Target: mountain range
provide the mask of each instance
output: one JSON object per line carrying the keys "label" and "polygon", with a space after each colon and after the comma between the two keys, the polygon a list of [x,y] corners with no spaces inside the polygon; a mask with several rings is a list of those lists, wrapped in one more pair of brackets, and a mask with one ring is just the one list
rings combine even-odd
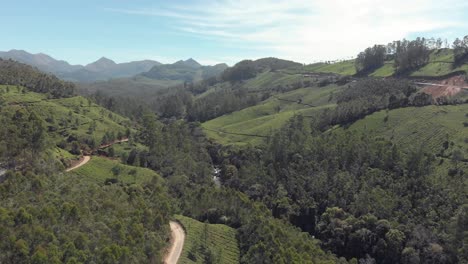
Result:
{"label": "mountain range", "polygon": [[186,81],[193,81],[211,77],[221,73],[228,67],[226,64],[220,64],[213,66],[203,66],[193,59],[181,60],[173,64],[165,64],[152,60],[147,60],[135,61],[124,63],[117,63],[110,59],[103,57],[96,61],[86,65],[72,65],[63,60],[58,60],[48,55],[42,53],[34,54],[29,53],[23,50],[11,50],[6,52],[0,52],[0,58],[15,60],[35,67],[44,72],[51,73],[62,79],[69,81],[85,83],[91,83],[97,81],[106,81],[112,79],[134,77],[132,76],[141,75],[147,78],[155,80]]}
{"label": "mountain range", "polygon": [[160,80],[185,81],[190,82],[197,81],[208,78],[213,77],[221,73],[229,67],[225,64],[219,64],[212,66],[204,66],[200,64],[196,61],[191,58],[184,61],[182,60],[178,61],[173,64],[159,65],[155,66],[148,71],[141,74],[145,77],[156,80]]}

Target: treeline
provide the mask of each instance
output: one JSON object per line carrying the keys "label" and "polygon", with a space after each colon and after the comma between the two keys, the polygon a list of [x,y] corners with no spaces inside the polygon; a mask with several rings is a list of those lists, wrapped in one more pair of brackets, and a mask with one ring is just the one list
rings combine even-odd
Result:
{"label": "treeline", "polygon": [[[387,61],[395,60],[393,65],[396,75],[407,74],[424,66],[429,62],[429,57],[432,51],[441,49],[444,42],[440,38],[436,39],[432,38],[428,39],[424,38],[417,38],[414,40],[407,40],[405,39],[393,42],[386,45],[375,45],[358,54],[355,62],[356,70],[358,75],[365,75],[383,66],[386,60]],[[466,36],[461,40],[457,38],[452,45],[454,52],[454,60],[453,64],[454,68],[466,62],[468,58],[468,36]],[[448,49],[448,44],[446,40],[445,45]]]}
{"label": "treeline", "polygon": [[369,47],[364,51],[358,54],[357,59],[356,57],[355,64],[356,70],[358,74],[362,74],[369,73],[378,68],[384,65],[386,57],[387,50],[385,46],[381,45],[374,45],[373,47]]}
{"label": "treeline", "polygon": [[321,130],[325,130],[331,126],[338,124],[344,125],[353,123],[353,122],[377,111],[384,109],[392,109],[409,106],[421,106],[433,104],[432,96],[424,93],[418,92],[416,87],[407,80],[395,79],[364,79],[349,85],[350,86],[334,96],[337,102],[337,107],[333,109],[328,109],[322,112],[321,118],[317,120],[318,124]]}
{"label": "treeline", "polygon": [[397,74],[403,74],[417,69],[423,66],[428,63],[431,50],[427,44],[425,38],[418,38],[412,41],[404,40],[393,43],[395,54],[394,52],[394,57],[395,61],[394,66]]}
{"label": "treeline", "polygon": [[462,241],[467,237],[458,233],[466,222],[466,199],[463,182],[463,173],[456,173],[445,181],[446,187],[433,183],[434,167],[438,160],[421,146],[406,146],[405,151],[410,150],[406,155],[398,146],[382,139],[371,138],[364,134],[344,132],[321,133],[316,121],[297,115],[281,130],[271,136],[265,147],[236,150],[229,148],[220,150],[222,168],[221,177],[223,185],[247,194],[249,198],[262,203],[270,209],[275,217],[288,221],[320,239],[324,248],[350,261],[359,261],[363,263],[438,263],[453,263],[466,261],[466,246]]}
{"label": "treeline", "polygon": [[63,81],[52,75],[46,74],[28,65],[11,60],[6,60],[0,59],[0,84],[9,85],[22,86],[33,92],[49,94],[51,98],[57,98],[70,97],[75,95],[75,87],[73,83]]}

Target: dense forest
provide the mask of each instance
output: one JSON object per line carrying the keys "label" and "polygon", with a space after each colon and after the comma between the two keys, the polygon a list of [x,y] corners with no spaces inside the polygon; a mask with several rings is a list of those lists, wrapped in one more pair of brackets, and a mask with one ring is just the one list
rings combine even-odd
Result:
{"label": "dense forest", "polygon": [[[457,173],[448,180],[452,189],[460,191],[448,193],[442,187],[430,183],[436,158],[421,146],[414,146],[409,153],[404,153],[402,147],[383,140],[371,139],[362,134],[321,134],[313,122],[301,116],[296,116],[287,126],[272,136],[265,148],[244,149],[239,153],[226,153],[223,159],[222,179],[224,184],[245,193],[252,199],[261,201],[271,209],[275,217],[288,220],[321,240],[325,248],[348,259],[375,258],[380,263],[420,263],[416,259],[424,263],[454,263],[458,252],[464,251],[462,241],[456,238],[460,229],[464,229],[466,210],[462,205],[466,198],[463,173]],[[453,169],[457,168],[454,161]]]}

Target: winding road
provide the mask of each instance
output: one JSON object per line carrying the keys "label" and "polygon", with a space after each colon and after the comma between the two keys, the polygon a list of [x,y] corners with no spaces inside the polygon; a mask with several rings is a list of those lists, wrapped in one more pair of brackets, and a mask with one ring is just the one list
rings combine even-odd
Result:
{"label": "winding road", "polygon": [[[179,223],[174,221],[170,221],[171,236],[172,236],[171,242],[171,246],[168,253],[164,258],[163,263],[168,264],[177,264],[182,252],[184,244],[185,238],[185,232],[183,228]],[[65,170],[68,172],[76,169],[84,165],[90,161],[91,156],[85,155],[78,163],[71,167]],[[122,139],[105,145],[101,145],[98,149],[106,148],[114,144],[128,141],[128,139]]]}
{"label": "winding road", "polygon": [[[71,167],[66,169],[66,172],[68,172],[76,169],[84,165],[91,160],[91,156],[85,155],[78,163]],[[124,138],[124,139],[114,141],[110,143],[101,145],[97,148],[99,149],[103,149],[111,146],[115,144],[124,142],[128,142],[129,140],[128,138]]]}
{"label": "winding road", "polygon": [[83,156],[83,159],[80,160],[80,162],[73,166],[67,169],[66,168],[66,172],[68,172],[76,169],[84,165],[88,162],[90,161],[91,157],[89,156]]}
{"label": "winding road", "polygon": [[169,251],[165,257],[163,261],[163,263],[168,264],[177,264],[179,258],[182,252],[183,247],[185,238],[185,232],[181,225],[174,221],[170,221],[170,225],[172,236],[171,246]]}

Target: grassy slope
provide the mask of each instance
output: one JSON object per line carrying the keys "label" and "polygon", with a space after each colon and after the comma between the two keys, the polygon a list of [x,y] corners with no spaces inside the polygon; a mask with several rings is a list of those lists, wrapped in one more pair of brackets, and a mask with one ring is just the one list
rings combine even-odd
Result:
{"label": "grassy slope", "polygon": [[[203,123],[206,132],[209,137],[223,144],[236,144],[240,145],[249,144],[257,144],[262,142],[264,138],[229,134],[212,131],[213,130],[227,132],[260,135],[268,135],[272,130],[281,128],[290,118],[296,114],[311,115],[318,110],[327,107],[334,107],[333,101],[329,102],[330,94],[341,88],[334,85],[331,85],[326,87],[320,88],[315,87],[311,88],[303,88],[299,89],[272,97],[258,105],[241,110]],[[312,107],[292,102],[281,101],[276,98],[296,101],[301,98],[303,104],[310,104],[318,107]]]}
{"label": "grassy slope", "polygon": [[389,61],[391,62],[386,62],[383,66],[379,68],[372,73],[371,72],[370,76],[377,77],[388,77],[393,75],[394,73],[393,61]]}
{"label": "grassy slope", "polygon": [[438,51],[434,51],[430,56],[429,64],[412,73],[411,76],[441,76],[449,74],[456,71],[468,71],[468,65],[466,64],[461,66],[457,68],[453,68],[453,64],[454,58],[453,51],[448,49],[443,49]]}
{"label": "grassy slope", "polygon": [[215,254],[215,263],[223,264],[234,263],[239,263],[240,253],[236,236],[236,230],[225,225],[219,224],[206,224],[190,218],[178,215],[175,217],[184,227],[187,233],[181,257],[178,263],[203,263],[203,257],[196,253],[196,262],[195,262],[188,258],[189,252],[198,246],[202,245],[206,242],[209,249]]}
{"label": "grassy slope", "polygon": [[[70,98],[56,99],[47,99],[46,95],[32,92],[20,93],[15,86],[10,86],[10,92],[6,93],[6,86],[0,86],[1,96],[11,108],[15,109],[26,108],[34,110],[43,120],[53,116],[54,122],[45,122],[49,126],[56,126],[58,130],[50,134],[54,139],[54,141],[58,143],[69,135],[74,134],[80,137],[93,137],[99,145],[102,138],[107,131],[112,131],[116,133],[120,130],[123,134],[130,123],[129,120],[92,103],[90,104],[87,99],[80,96]],[[96,129],[92,135],[87,134],[89,126],[94,120],[96,123]],[[78,119],[78,125],[75,124]]]}
{"label": "grassy slope", "polygon": [[437,106],[415,107],[402,108],[388,111],[388,121],[384,121],[387,111],[381,111],[368,116],[363,119],[356,122],[348,128],[351,130],[359,130],[373,135],[386,137],[404,146],[407,145],[424,145],[436,153],[442,148],[442,143],[448,139],[454,142],[455,146],[459,147],[468,155],[467,149],[468,145],[465,141],[468,137],[468,129],[465,128],[463,122],[468,122],[468,117],[464,116],[468,113],[468,104],[448,106]]}
{"label": "grassy slope", "polygon": [[344,75],[354,75],[356,72],[354,61],[355,60],[348,60],[342,62],[327,64],[323,63],[319,63],[305,66],[304,70],[312,72],[334,73]]}
{"label": "grassy slope", "polygon": [[262,73],[258,75],[254,78],[248,80],[242,85],[245,87],[252,90],[258,90],[269,89],[274,88],[278,86],[287,86],[301,81],[312,80],[307,77],[303,77],[302,74],[291,74],[280,72],[272,72],[268,71]]}
{"label": "grassy slope", "polygon": [[[278,87],[290,87],[298,83],[305,82],[315,82],[314,78],[309,77],[305,77],[301,74],[299,74],[297,68],[289,72],[287,70],[283,71],[279,71],[273,72],[269,71],[263,72],[254,77],[250,79],[245,81],[241,86],[253,92],[254,91],[272,90]],[[223,82],[215,85],[205,92],[197,96],[197,98],[202,98],[207,95],[215,91],[230,87],[229,82]]]}
{"label": "grassy slope", "polygon": [[[435,169],[430,176],[434,184],[447,188],[454,185],[447,182],[453,179],[447,176],[449,169],[454,167],[450,159],[451,152],[456,149],[461,150],[465,158],[468,157],[468,130],[463,123],[468,121],[468,104],[463,105],[449,106],[439,106],[413,107],[397,109],[388,111],[388,121],[384,121],[387,111],[381,111],[368,116],[363,119],[356,122],[348,128],[350,130],[363,132],[375,137],[384,137],[398,143],[401,147],[410,146],[419,146],[426,147],[433,153],[443,153],[444,156],[437,158],[434,164]],[[468,162],[460,162],[459,167],[464,170],[468,170]],[[449,149],[442,152],[443,148],[443,143],[448,140],[450,143]],[[468,184],[468,178],[464,177],[464,183],[458,187],[463,188]],[[451,190],[455,192],[465,191],[463,190]]]}
{"label": "grassy slope", "polygon": [[[103,184],[106,179],[117,179],[121,182],[128,183],[140,183],[150,181],[154,176],[158,176],[157,173],[149,169],[144,168],[125,165],[116,160],[111,160],[106,158],[93,156],[89,162],[85,165],[69,173],[72,173],[86,178],[99,184]],[[117,166],[120,167],[121,171],[116,177],[113,173],[112,169]],[[131,170],[136,170],[135,176],[131,175]]]}
{"label": "grassy slope", "polygon": [[[411,74],[411,76],[441,76],[449,74],[456,71],[463,71],[468,72],[468,63],[453,69],[452,64],[454,59],[453,54],[453,50],[449,49],[442,49],[437,51],[433,51],[430,55],[429,63]],[[306,66],[305,69],[311,72],[335,73],[343,75],[355,75],[354,60],[345,61],[331,64],[314,64]],[[370,76],[381,77],[387,77],[394,74],[393,61],[387,61],[385,65],[371,73]]]}

